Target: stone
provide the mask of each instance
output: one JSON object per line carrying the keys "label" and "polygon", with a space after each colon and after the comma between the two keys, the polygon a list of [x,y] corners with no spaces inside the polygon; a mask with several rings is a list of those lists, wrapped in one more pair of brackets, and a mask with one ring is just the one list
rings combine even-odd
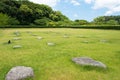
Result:
{"label": "stone", "polygon": [[76,36],[79,38],[86,38],[88,37],[81,35]]}
{"label": "stone", "polygon": [[62,36],[65,38],[69,38],[70,37],[66,35]]}
{"label": "stone", "polygon": [[33,78],[34,74],[33,69],[30,67],[21,66],[17,66],[15,67],[14,67],[11,69],[10,70],[7,74],[5,80],[24,80],[29,78]]}
{"label": "stone", "polygon": [[21,38],[17,37],[15,38],[12,39],[14,40],[21,40]]}
{"label": "stone", "polygon": [[30,31],[25,31],[28,33],[33,33]]}
{"label": "stone", "polygon": [[55,44],[56,43],[48,42],[48,44],[47,42],[48,46],[54,46]]}
{"label": "stone", "polygon": [[37,39],[41,40],[42,39],[44,38],[42,37],[37,37]]}
{"label": "stone", "polygon": [[100,40],[100,42],[101,42],[105,43],[109,41],[105,40]]}
{"label": "stone", "polygon": [[32,34],[32,36],[37,36],[37,34]]}
{"label": "stone", "polygon": [[85,40],[87,41],[83,41],[83,43],[89,43],[89,41]]}
{"label": "stone", "polygon": [[16,36],[20,36],[20,32],[19,31],[15,31],[14,33]]}
{"label": "stone", "polygon": [[92,58],[86,57],[75,57],[77,58],[73,58],[72,61],[83,66],[93,66],[97,67],[106,68],[106,65],[99,61],[93,60]]}
{"label": "stone", "polygon": [[13,45],[13,49],[21,48],[23,46],[19,45],[15,45],[14,47]]}

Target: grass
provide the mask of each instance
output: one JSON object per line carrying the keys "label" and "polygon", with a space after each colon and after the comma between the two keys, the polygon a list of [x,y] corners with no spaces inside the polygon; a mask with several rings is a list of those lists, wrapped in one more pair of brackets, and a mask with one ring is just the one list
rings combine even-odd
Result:
{"label": "grass", "polygon": [[[61,28],[53,29],[55,28],[37,29],[31,29],[24,28],[20,29],[0,29],[0,80],[4,80],[7,73],[12,67],[17,66],[29,66],[33,68],[35,76],[34,75],[34,80],[120,80],[120,75],[119,77],[120,71],[120,31],[112,30],[105,30],[85,29],[68,29],[64,28],[60,29]],[[109,67],[105,70],[100,68],[86,66],[86,67],[81,66],[74,63],[71,59],[75,57],[81,57],[83,56],[87,56],[99,61],[100,61],[107,65]],[[15,45],[21,45],[22,47],[17,49],[13,49],[14,44]],[[20,33],[20,36],[17,36],[13,33],[17,31],[21,32]],[[51,42],[56,44],[53,46],[48,46],[47,43]],[[16,37],[20,37],[22,39],[20,40],[12,40]],[[9,39],[13,42],[10,44],[6,44]],[[38,37],[42,37],[44,38],[40,40],[36,38]],[[68,38],[64,38],[64,35],[70,36]],[[102,40],[106,42],[104,42],[100,41]],[[83,37],[78,37],[81,36]]]}

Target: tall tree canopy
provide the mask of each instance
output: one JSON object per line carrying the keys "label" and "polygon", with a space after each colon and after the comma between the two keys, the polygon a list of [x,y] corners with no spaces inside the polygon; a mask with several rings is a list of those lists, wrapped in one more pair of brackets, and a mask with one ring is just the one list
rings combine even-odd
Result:
{"label": "tall tree canopy", "polygon": [[31,24],[31,23],[33,24],[40,19],[47,18],[53,21],[60,21],[69,20],[68,18],[59,11],[53,11],[52,8],[47,5],[42,4],[38,4],[31,2],[28,0],[0,0],[0,13],[6,14],[7,15],[16,19],[20,22],[20,24],[26,25],[27,24]]}
{"label": "tall tree canopy", "polygon": [[102,24],[115,25],[120,25],[120,16],[119,15],[117,16],[102,16],[98,17],[93,20],[93,23],[101,25],[99,24]]}

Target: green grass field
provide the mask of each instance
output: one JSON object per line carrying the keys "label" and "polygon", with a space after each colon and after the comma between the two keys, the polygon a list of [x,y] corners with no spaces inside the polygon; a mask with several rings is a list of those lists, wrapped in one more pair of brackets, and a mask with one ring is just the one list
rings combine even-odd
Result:
{"label": "green grass field", "polygon": [[[25,28],[21,29],[0,29],[0,80],[5,80],[5,76],[10,69],[15,66],[29,66],[33,68],[35,76],[34,75],[34,80],[120,80],[120,31],[112,30],[105,30],[85,29],[71,29],[62,28],[53,29],[55,28],[38,29],[40,28],[30,29]],[[102,62],[107,65],[108,68],[106,70],[104,69],[89,67],[83,67],[71,61],[72,58],[77,57],[83,57],[81,56],[86,56]],[[15,45],[20,45],[23,47],[18,49],[13,49],[14,44]],[[47,42],[52,42],[56,44],[53,46],[49,46],[48,47]],[[17,31],[21,32],[19,36],[17,36],[13,33]],[[12,39],[18,37],[22,38],[20,39],[22,40],[14,40]],[[7,44],[8,40],[11,40],[12,42],[11,44]],[[40,41],[37,37],[44,37]],[[69,37],[70,38],[64,38],[65,35]]]}

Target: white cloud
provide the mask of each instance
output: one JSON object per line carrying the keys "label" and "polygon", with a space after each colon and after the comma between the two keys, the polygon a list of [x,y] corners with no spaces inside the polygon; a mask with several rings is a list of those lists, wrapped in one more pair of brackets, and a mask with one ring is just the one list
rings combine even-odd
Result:
{"label": "white cloud", "polygon": [[[55,7],[56,6],[58,2],[62,1],[63,0],[29,0],[35,3],[41,4],[45,4],[51,6],[51,7]],[[76,6],[80,5],[80,3],[76,0],[65,0],[66,3],[70,3]]]}
{"label": "white cloud", "polygon": [[81,4],[76,0],[71,0],[71,3],[76,6],[79,6]]}
{"label": "white cloud", "polygon": [[114,13],[120,12],[120,6],[116,6],[118,7],[115,7],[109,10],[104,14],[106,15],[110,15]]}
{"label": "white cloud", "polygon": [[105,15],[111,15],[115,13],[120,12],[120,0],[85,0],[85,2],[91,4],[89,3],[93,3],[95,5],[91,8],[96,9],[100,9],[105,8],[109,10],[105,12]]}
{"label": "white cloud", "polygon": [[61,0],[29,0],[35,3],[41,4],[45,4],[50,6],[53,7],[57,5],[57,3]]}
{"label": "white cloud", "polygon": [[63,0],[67,3],[70,3],[75,6],[79,6],[80,4],[81,3],[77,1],[79,0]]}
{"label": "white cloud", "polygon": [[85,0],[85,2],[89,4],[93,2],[95,0]]}
{"label": "white cloud", "polygon": [[72,16],[77,17],[78,17],[78,14],[75,14]]}

